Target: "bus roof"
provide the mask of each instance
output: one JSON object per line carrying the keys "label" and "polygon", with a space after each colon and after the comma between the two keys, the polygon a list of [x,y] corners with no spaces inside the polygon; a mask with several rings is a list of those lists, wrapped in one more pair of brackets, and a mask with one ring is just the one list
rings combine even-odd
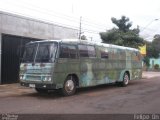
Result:
{"label": "bus roof", "polygon": [[138,49],[127,47],[121,46],[110,44],[103,43],[92,41],[83,40],[77,39],[58,39],[60,40],[56,39],[58,40],[48,40],[34,41],[33,43],[33,41],[27,44],[34,43],[41,42],[39,43],[47,42],[51,42],[64,43],[68,43],[77,44],[82,43],[80,44],[94,45],[100,46],[109,47],[109,46],[113,48],[125,49],[133,51],[140,51]]}

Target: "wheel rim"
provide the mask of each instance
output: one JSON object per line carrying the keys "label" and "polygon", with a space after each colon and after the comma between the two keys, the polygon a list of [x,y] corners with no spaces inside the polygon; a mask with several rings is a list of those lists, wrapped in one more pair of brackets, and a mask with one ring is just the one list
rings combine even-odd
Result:
{"label": "wheel rim", "polygon": [[124,84],[127,85],[129,81],[129,78],[127,74],[124,76]]}
{"label": "wheel rim", "polygon": [[67,80],[65,84],[65,90],[68,92],[72,92],[74,89],[74,82],[71,80]]}

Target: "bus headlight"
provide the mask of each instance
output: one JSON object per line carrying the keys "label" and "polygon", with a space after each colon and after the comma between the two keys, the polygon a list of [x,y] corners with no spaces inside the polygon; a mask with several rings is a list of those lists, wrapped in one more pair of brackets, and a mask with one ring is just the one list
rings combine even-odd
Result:
{"label": "bus headlight", "polygon": [[24,75],[21,75],[19,76],[20,80],[25,80],[25,79]]}
{"label": "bus headlight", "polygon": [[51,79],[51,76],[45,76],[43,79],[43,81],[49,81],[50,83]]}

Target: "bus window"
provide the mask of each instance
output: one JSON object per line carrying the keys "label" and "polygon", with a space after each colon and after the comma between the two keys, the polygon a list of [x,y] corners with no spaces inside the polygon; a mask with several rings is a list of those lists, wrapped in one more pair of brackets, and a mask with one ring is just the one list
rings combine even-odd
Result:
{"label": "bus window", "polygon": [[70,46],[72,45],[68,46],[68,47],[70,58],[74,59],[77,58],[77,53],[76,46]]}
{"label": "bus window", "polygon": [[62,58],[69,58],[69,54],[68,47],[67,45],[61,45],[60,49],[60,53],[59,57]]}
{"label": "bus window", "polygon": [[47,43],[43,44],[45,43],[41,43],[37,44],[35,43],[33,44],[29,44],[26,46],[22,62],[28,62],[26,63],[31,62],[52,62],[54,58],[53,57],[55,56],[56,44]]}
{"label": "bus window", "polygon": [[89,58],[96,57],[96,54],[94,46],[87,46],[88,52],[88,54]]}
{"label": "bus window", "polygon": [[22,62],[28,62],[26,63],[30,62],[34,62],[34,59],[37,47],[37,44],[33,44],[31,45],[27,45],[25,49],[25,52],[24,53]]}
{"label": "bus window", "polygon": [[60,56],[58,57],[63,58],[69,58],[73,59],[77,58],[77,55],[76,46],[72,45],[61,45],[60,50]]}
{"label": "bus window", "polygon": [[104,51],[101,51],[101,58],[105,58],[108,59],[108,53]]}
{"label": "bus window", "polygon": [[85,45],[78,45],[80,56],[81,57],[89,57],[88,54],[87,46]]}
{"label": "bus window", "polygon": [[44,46],[39,46],[36,58],[36,62],[48,62],[49,56],[50,52],[49,54],[50,47],[49,49],[49,45],[44,45],[46,46],[42,45]]}
{"label": "bus window", "polygon": [[37,53],[35,60],[35,62],[45,62],[45,63],[49,62],[53,62],[54,56],[55,58],[55,54],[56,46],[58,45],[51,43],[39,43]]}
{"label": "bus window", "polygon": [[108,54],[108,50],[106,48],[105,50],[101,50],[101,58],[105,58],[108,59],[109,55]]}
{"label": "bus window", "polygon": [[96,54],[94,46],[80,45],[78,45],[80,56],[81,57],[86,57],[91,58],[96,57]]}

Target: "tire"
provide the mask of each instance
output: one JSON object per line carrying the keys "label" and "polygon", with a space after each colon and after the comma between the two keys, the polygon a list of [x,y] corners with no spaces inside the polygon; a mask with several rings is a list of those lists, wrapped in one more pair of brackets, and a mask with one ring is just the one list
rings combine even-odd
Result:
{"label": "tire", "polygon": [[123,78],[123,82],[122,80],[121,85],[122,87],[126,87],[129,83],[130,78],[129,77],[128,73],[124,73]]}
{"label": "tire", "polygon": [[76,85],[75,78],[72,76],[68,76],[65,81],[62,89],[62,94],[65,96],[70,96],[75,94],[76,90]]}
{"label": "tire", "polygon": [[35,90],[39,93],[48,93],[48,90],[47,89],[35,88]]}

